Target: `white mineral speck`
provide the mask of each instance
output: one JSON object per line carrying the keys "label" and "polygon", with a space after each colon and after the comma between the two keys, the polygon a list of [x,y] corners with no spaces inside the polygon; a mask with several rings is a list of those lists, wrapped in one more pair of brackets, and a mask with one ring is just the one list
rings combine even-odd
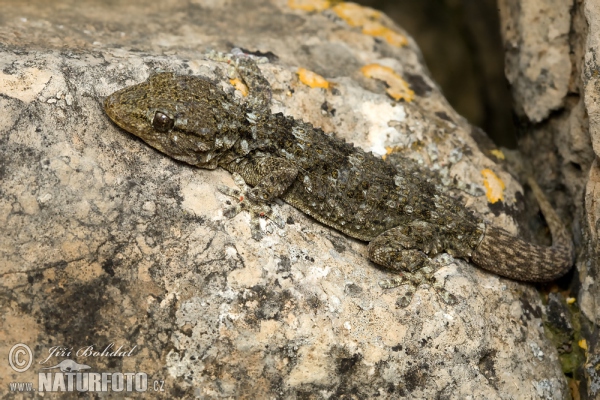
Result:
{"label": "white mineral speck", "polygon": [[43,204],[44,203],[45,203],[52,199],[52,195],[50,193],[46,193],[38,197],[38,202]]}

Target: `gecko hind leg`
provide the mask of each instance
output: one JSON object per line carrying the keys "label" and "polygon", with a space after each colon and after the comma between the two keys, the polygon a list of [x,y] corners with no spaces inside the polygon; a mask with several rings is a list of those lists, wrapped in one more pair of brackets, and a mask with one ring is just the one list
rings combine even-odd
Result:
{"label": "gecko hind leg", "polygon": [[409,304],[418,286],[428,282],[446,304],[454,304],[457,299],[443,288],[443,284],[438,283],[434,276],[438,266],[429,258],[443,250],[443,242],[439,237],[438,229],[435,225],[421,221],[414,221],[408,225],[393,228],[381,234],[369,243],[368,251],[369,257],[373,262],[401,273],[397,277],[379,282],[380,286],[385,289],[389,289],[402,286],[404,294],[398,300],[399,307],[405,307]]}
{"label": "gecko hind leg", "polygon": [[415,272],[411,272],[403,273],[394,278],[379,281],[379,286],[386,289],[400,288],[400,294],[395,304],[400,308],[405,308],[410,304],[415,293],[418,287],[424,284],[428,284],[433,288],[440,299],[446,304],[451,305],[456,304],[458,300],[456,296],[446,290],[443,284],[434,277],[434,274],[438,268],[433,266],[433,262],[430,261],[431,266],[426,266]]}
{"label": "gecko hind leg", "polygon": [[271,208],[268,204],[252,201],[248,195],[252,190],[238,173],[234,173],[233,176],[234,181],[238,188],[234,188],[223,185],[218,185],[217,188],[220,192],[228,196],[235,198],[238,202],[224,209],[223,214],[229,218],[233,218],[242,211],[249,211],[251,219],[250,224],[252,238],[258,241],[260,241],[264,235],[260,223],[261,218],[267,218],[271,223],[266,228],[267,233],[272,233],[274,229],[273,225],[282,228],[285,224],[282,217]]}
{"label": "gecko hind leg", "polygon": [[444,250],[443,241],[439,232],[439,228],[435,225],[424,221],[417,220],[408,224],[392,228],[382,233],[370,242],[368,248],[368,254],[370,259],[376,263],[390,269],[402,271],[414,272],[428,265],[430,261],[429,257],[435,255]]}

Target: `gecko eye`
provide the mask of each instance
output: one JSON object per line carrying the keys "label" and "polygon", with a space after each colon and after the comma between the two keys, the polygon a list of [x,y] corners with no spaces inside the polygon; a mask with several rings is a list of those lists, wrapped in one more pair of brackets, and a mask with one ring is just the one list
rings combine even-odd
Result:
{"label": "gecko eye", "polygon": [[165,114],[159,111],[157,111],[154,116],[153,121],[152,119],[152,124],[155,129],[160,132],[165,133],[172,129],[174,125],[174,120]]}

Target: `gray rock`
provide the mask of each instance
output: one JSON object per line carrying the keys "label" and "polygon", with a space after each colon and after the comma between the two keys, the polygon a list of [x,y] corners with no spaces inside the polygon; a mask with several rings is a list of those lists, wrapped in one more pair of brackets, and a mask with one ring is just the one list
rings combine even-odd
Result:
{"label": "gray rock", "polygon": [[[525,111],[529,120],[538,124],[525,124],[528,135],[523,136],[518,146],[533,167],[536,178],[552,196],[553,202],[564,215],[571,213],[572,224],[577,252],[577,272],[571,282],[564,282],[564,287],[569,287],[573,303],[572,307],[581,311],[573,314],[573,321],[564,321],[573,325],[574,335],[564,335],[564,343],[556,343],[563,350],[568,348],[563,357],[569,359],[562,367],[572,378],[573,397],[592,398],[600,396],[600,377],[597,372],[600,364],[599,329],[600,317],[598,277],[600,273],[600,210],[598,206],[600,195],[600,170],[597,163],[600,146],[598,131],[598,60],[600,8],[595,1],[575,1],[570,0],[552,1],[527,0],[520,2],[506,1],[499,3],[504,21],[504,38],[512,37],[512,43],[518,44],[518,48],[507,46],[507,76],[518,77],[534,70],[525,64],[520,64],[514,60],[534,59],[550,61],[544,68],[547,77],[553,77],[552,104],[558,105],[552,113],[540,112],[537,120]],[[533,105],[540,100],[538,111],[550,110],[550,102],[542,101],[532,86],[529,92],[520,89],[516,78],[514,87],[515,98],[521,109],[536,109]],[[572,362],[579,357],[586,360],[577,366]],[[556,302],[550,299],[550,315]],[[515,13],[517,9],[534,12]],[[530,21],[525,30],[523,21]],[[562,68],[566,73],[557,73]]]}
{"label": "gray rock", "polygon": [[[100,108],[103,97],[119,88],[142,81],[155,69],[209,76],[231,90],[225,64],[204,60],[208,49],[225,51],[234,46],[265,54],[269,61],[260,66],[273,87],[273,110],[310,122],[378,154],[390,152],[414,158],[470,192],[454,190],[470,207],[516,233],[521,187],[496,161],[500,153],[450,107],[428,75],[414,42],[387,18],[353,6],[309,12],[291,6],[301,2],[253,1],[239,3],[211,1],[136,3],[118,8],[96,3],[53,3],[53,10],[16,3],[2,14],[0,67],[0,157],[0,246],[1,352],[6,355],[14,343],[25,343],[34,349],[34,367],[21,375],[0,362],[0,388],[14,381],[37,381],[40,364],[56,346],[65,346],[65,355],[50,357],[49,366],[69,357],[99,372],[146,372],[151,382],[165,381],[163,397],[324,398],[340,397],[421,398],[445,397],[504,398],[566,398],[568,391],[555,350],[543,334],[541,300],[532,286],[502,279],[443,254],[436,280],[459,299],[456,305],[445,305],[431,286],[421,286],[408,306],[402,308],[402,290],[382,290],[378,282],[393,276],[366,260],[366,246],[319,224],[287,205],[276,205],[288,223],[259,242],[251,240],[247,214],[228,220],[221,213],[226,198],[215,189],[218,184],[234,185],[229,173],[194,169],[165,157],[111,124]],[[385,68],[389,67],[415,91],[400,103],[389,96],[388,86],[360,71],[370,63],[375,74],[402,88],[402,82]],[[129,356],[78,356],[75,351],[93,345],[98,351],[111,344],[133,350]],[[318,73],[332,83],[329,89],[311,88],[297,74],[299,66]],[[504,200],[488,204],[497,195],[476,196],[484,186],[483,170]],[[367,17],[381,26],[361,28],[349,25]]]}
{"label": "gray rock", "polygon": [[548,117],[551,111],[563,107],[571,76],[571,61],[569,55],[569,34],[571,19],[570,11],[573,5],[573,0],[543,0],[529,1],[501,0],[499,5],[505,49],[506,67],[507,77],[511,85],[517,111],[523,114],[532,122],[537,123]]}

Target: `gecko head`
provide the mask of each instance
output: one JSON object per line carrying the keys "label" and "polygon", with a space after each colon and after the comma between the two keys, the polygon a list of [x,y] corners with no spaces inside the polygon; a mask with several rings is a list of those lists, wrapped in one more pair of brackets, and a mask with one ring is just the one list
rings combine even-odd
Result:
{"label": "gecko head", "polygon": [[118,126],[137,136],[156,149],[174,158],[199,167],[213,169],[217,167],[219,155],[234,146],[243,123],[236,117],[243,114],[219,87],[207,79],[201,77],[178,75],[167,72],[153,74],[145,82],[119,90],[106,98],[104,102],[105,112]]}

